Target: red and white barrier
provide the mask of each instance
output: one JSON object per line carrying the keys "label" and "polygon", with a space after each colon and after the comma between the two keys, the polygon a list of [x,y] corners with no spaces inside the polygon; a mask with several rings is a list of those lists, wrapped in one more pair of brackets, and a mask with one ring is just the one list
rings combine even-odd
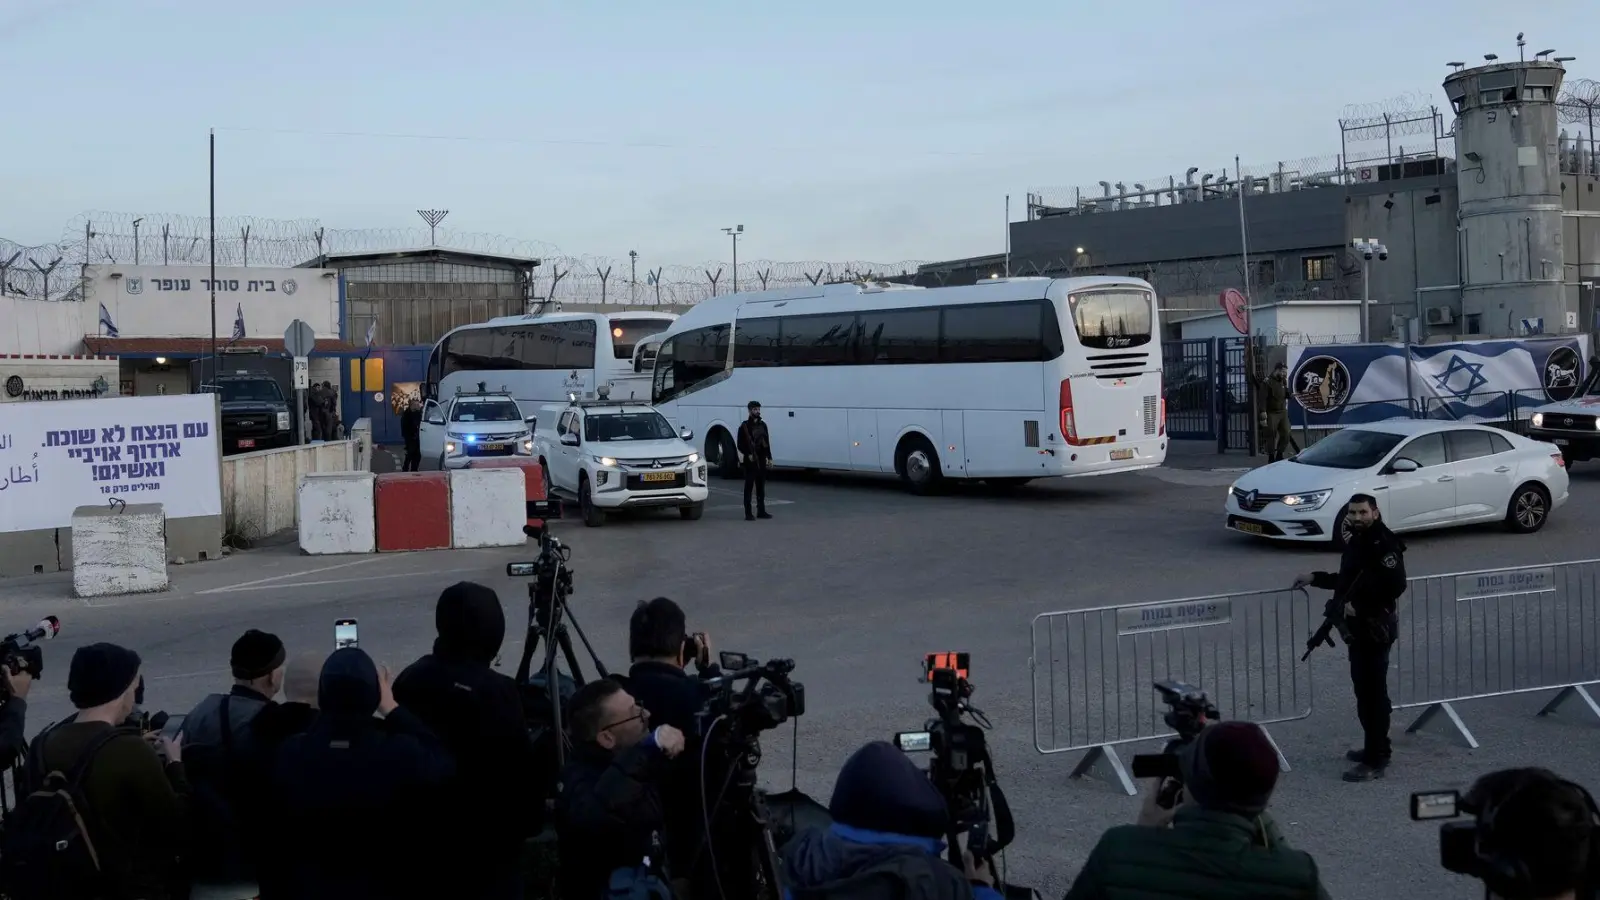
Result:
{"label": "red and white barrier", "polygon": [[457,549],[523,545],[527,539],[522,529],[526,521],[525,476],[519,470],[502,468],[469,468],[450,471],[450,493],[452,546]]}
{"label": "red and white barrier", "polygon": [[376,475],[374,497],[376,528],[376,547],[379,552],[395,552],[446,549],[452,547],[452,524],[450,510],[450,478],[445,472],[408,472]]}
{"label": "red and white barrier", "polygon": [[374,500],[375,476],[369,472],[332,472],[301,475],[298,491],[299,544],[303,553],[314,555],[371,553],[376,551],[376,522]]}

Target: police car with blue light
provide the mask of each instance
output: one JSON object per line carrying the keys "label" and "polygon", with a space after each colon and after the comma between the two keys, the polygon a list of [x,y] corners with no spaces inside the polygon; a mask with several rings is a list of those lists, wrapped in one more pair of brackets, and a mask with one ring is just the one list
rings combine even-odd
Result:
{"label": "police car with blue light", "polygon": [[478,391],[458,393],[441,401],[427,400],[420,429],[419,440],[423,460],[436,460],[439,470],[468,468],[473,460],[502,458],[529,459],[533,456],[533,417],[525,417],[517,403],[508,392],[489,392],[481,382]]}
{"label": "police car with blue light", "polygon": [[690,443],[694,435],[688,428],[676,433],[668,420],[647,402],[610,400],[609,385],[602,385],[588,400],[572,396],[567,405],[547,405],[539,411],[533,443],[534,452],[545,474],[547,495],[576,501],[587,527],[603,526],[609,513],[647,509],[676,508],[684,520],[700,520],[709,494],[706,463]]}

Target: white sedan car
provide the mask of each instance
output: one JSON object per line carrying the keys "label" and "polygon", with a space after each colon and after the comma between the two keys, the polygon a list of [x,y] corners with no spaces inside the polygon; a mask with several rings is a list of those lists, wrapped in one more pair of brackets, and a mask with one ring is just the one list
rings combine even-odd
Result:
{"label": "white sedan car", "polygon": [[1225,505],[1227,527],[1244,533],[1285,541],[1328,542],[1341,549],[1350,534],[1343,518],[1350,496],[1363,492],[1377,499],[1382,520],[1397,533],[1502,520],[1513,532],[1532,533],[1543,527],[1550,513],[1568,501],[1569,479],[1562,453],[1556,446],[1485,426],[1430,420],[1400,420],[1342,428],[1294,457],[1250,471],[1230,487]]}

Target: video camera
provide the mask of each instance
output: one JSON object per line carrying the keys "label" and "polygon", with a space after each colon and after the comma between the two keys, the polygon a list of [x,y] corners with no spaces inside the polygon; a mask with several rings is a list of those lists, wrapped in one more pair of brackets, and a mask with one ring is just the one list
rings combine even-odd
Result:
{"label": "video camera", "polygon": [[[1440,864],[1445,870],[1480,880],[1497,879],[1514,883],[1527,882],[1534,875],[1523,861],[1508,856],[1501,850],[1495,850],[1497,843],[1493,836],[1496,808],[1492,802],[1487,809],[1479,807],[1455,789],[1412,793],[1410,800],[1410,816],[1413,821],[1433,821],[1453,819],[1466,815],[1474,816],[1473,821],[1446,821],[1440,827]],[[1564,782],[1581,796],[1589,814],[1590,828],[1586,885],[1592,892],[1600,883],[1600,807],[1586,788],[1571,782]],[[1529,884],[1529,890],[1521,893],[1532,897],[1536,893]]]}
{"label": "video camera", "polygon": [[[33,678],[41,677],[43,669],[43,657],[40,642],[53,639],[60,632],[60,620],[54,616],[47,616],[30,629],[0,638],[0,662],[13,677],[27,671]],[[0,680],[0,703],[10,699],[9,685]]]}
{"label": "video camera", "polygon": [[[921,681],[930,685],[929,701],[938,716],[927,721],[923,731],[896,733],[893,742],[904,752],[933,752],[927,771],[930,780],[943,796],[951,818],[951,831],[947,836],[949,859],[953,865],[962,866],[957,835],[967,834],[966,846],[975,858],[988,860],[1006,848],[1016,837],[1013,815],[995,776],[984,733],[993,726],[970,702],[975,690],[969,679],[971,654],[963,652],[927,653],[923,660]],[[997,835],[988,834],[992,811]]]}
{"label": "video camera", "polygon": [[[701,808],[706,840],[720,895],[778,899],[781,893],[778,862],[771,819],[764,797],[758,790],[757,769],[762,757],[759,735],[805,714],[805,685],[790,678],[796,663],[791,659],[774,659],[762,663],[746,654],[724,651],[719,654],[720,673],[701,682],[708,697],[696,715],[695,730],[700,740]],[[725,873],[730,881],[731,894],[723,886]]]}
{"label": "video camera", "polygon": [[1187,683],[1170,680],[1153,683],[1153,687],[1169,708],[1162,721],[1178,735],[1168,742],[1160,754],[1136,755],[1132,761],[1132,773],[1135,778],[1156,778],[1164,780],[1156,802],[1163,808],[1171,808],[1182,788],[1181,774],[1176,754],[1183,747],[1190,743],[1208,726],[1221,719],[1220,711],[1203,690]]}

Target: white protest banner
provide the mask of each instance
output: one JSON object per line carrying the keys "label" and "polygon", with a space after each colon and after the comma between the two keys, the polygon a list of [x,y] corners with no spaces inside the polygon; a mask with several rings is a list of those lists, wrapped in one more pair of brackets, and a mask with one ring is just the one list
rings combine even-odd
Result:
{"label": "white protest banner", "polygon": [[105,504],[114,497],[130,503],[161,503],[168,518],[221,515],[221,502],[217,399],[212,394],[197,394],[0,404],[0,533],[70,527],[75,507]]}

